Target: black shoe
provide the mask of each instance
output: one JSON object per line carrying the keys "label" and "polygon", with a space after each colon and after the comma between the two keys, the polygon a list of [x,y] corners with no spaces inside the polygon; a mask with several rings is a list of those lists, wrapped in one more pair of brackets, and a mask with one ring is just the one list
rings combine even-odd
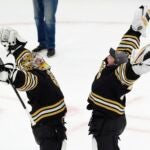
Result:
{"label": "black shoe", "polygon": [[34,49],[31,51],[35,52],[39,52],[46,49],[46,48],[40,45],[38,46]]}
{"label": "black shoe", "polygon": [[47,56],[47,57],[51,57],[51,56],[55,55],[55,49],[48,49]]}

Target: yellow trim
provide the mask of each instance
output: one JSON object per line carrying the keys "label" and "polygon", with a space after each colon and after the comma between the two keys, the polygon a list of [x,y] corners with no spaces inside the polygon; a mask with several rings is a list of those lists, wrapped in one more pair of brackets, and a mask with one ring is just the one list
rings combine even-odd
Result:
{"label": "yellow trim", "polygon": [[25,77],[25,81],[23,85],[19,88],[18,89],[18,90],[23,91],[28,91],[33,89],[37,86],[38,82],[38,80],[37,76],[28,72],[29,73],[25,73],[24,71]]}
{"label": "yellow trim", "polygon": [[122,72],[124,74],[123,70],[124,72],[123,68],[123,64],[122,64],[117,68],[118,72],[117,70],[118,74],[117,77],[119,81],[123,84],[127,85],[128,86],[129,85],[123,78]]}
{"label": "yellow trim", "polygon": [[139,45],[137,45],[134,43],[133,42],[121,41],[120,45],[121,44],[127,44],[128,47],[128,45],[133,47],[134,49],[138,49],[139,47]]}
{"label": "yellow trim", "polygon": [[32,53],[28,50],[24,49],[23,52],[20,53],[16,60],[18,63],[19,59],[21,59],[22,56],[26,53]]}
{"label": "yellow trim", "polygon": [[122,83],[120,79],[120,77],[118,71],[119,70],[115,70],[115,74],[118,80]]}
{"label": "yellow trim", "polygon": [[[125,70],[123,69],[123,65],[122,63],[120,72],[121,78],[121,80],[125,85],[130,86],[130,82],[129,84],[125,79],[126,79],[125,74]],[[123,79],[123,77],[124,77],[124,78]]]}
{"label": "yellow trim", "polygon": [[23,91],[27,83],[28,78],[27,73],[23,72],[25,76],[25,81],[23,85],[19,88],[18,89],[18,90]]}
{"label": "yellow trim", "polygon": [[123,109],[126,108],[124,106],[117,102],[116,101],[105,98],[92,92],[91,91],[91,95],[95,96],[97,98],[101,99],[105,101],[116,105]]}
{"label": "yellow trim", "polygon": [[136,36],[128,35],[124,35],[122,39],[125,38],[130,38],[135,39],[139,44],[140,42],[140,41]]}
{"label": "yellow trim", "polygon": [[39,109],[35,112],[32,114],[32,117],[36,116],[37,114],[44,110],[53,108],[59,105],[61,104],[59,103],[61,103],[65,100],[63,99],[58,102],[56,104],[44,107],[43,107]]}
{"label": "yellow trim", "polygon": [[132,49],[128,48],[117,48],[117,51],[126,51],[130,53],[131,55]]}
{"label": "yellow trim", "polygon": [[122,79],[122,64],[118,67],[119,71],[120,81],[124,81]]}
{"label": "yellow trim", "polygon": [[[124,84],[128,86],[131,86],[132,84],[133,83],[128,83],[129,80],[126,80],[125,72],[124,65],[125,64],[121,64],[119,68],[120,68],[120,74],[119,72],[120,80],[123,84]],[[123,79],[123,77],[124,77],[124,78]]]}
{"label": "yellow trim", "polygon": [[43,115],[40,117],[34,120],[35,122],[36,123],[40,121],[41,119],[55,115],[61,113],[59,112],[63,112],[66,108],[67,107],[63,107],[63,108],[58,111],[57,111],[53,113]]}
{"label": "yellow trim", "polygon": [[118,80],[120,80],[118,73],[117,69],[116,71],[115,69],[115,74]]}
{"label": "yellow trim", "polygon": [[35,85],[34,83],[34,86],[30,89],[32,90],[36,87],[38,83],[38,79],[37,76],[34,76]]}
{"label": "yellow trim", "polygon": [[33,83],[33,81],[34,75],[30,73],[28,73],[29,75],[29,83],[27,87],[26,88],[26,89],[30,89],[32,87]]}
{"label": "yellow trim", "polygon": [[109,107],[97,102],[90,98],[91,101],[95,104],[108,110],[115,112],[120,115],[121,115],[125,114],[118,111],[115,109]]}
{"label": "yellow trim", "polygon": [[127,78],[125,73],[126,69],[126,64],[123,64],[123,66],[124,70],[123,68],[124,77],[126,82],[130,82],[127,84],[132,85],[133,84],[135,80],[131,80]]}
{"label": "yellow trim", "polygon": [[[119,66],[117,70],[115,70],[115,74],[117,78],[121,83],[126,85],[129,86],[133,85],[133,84],[135,80],[131,80],[127,79],[125,72],[126,68],[126,66],[127,65],[123,64]],[[124,75],[124,79],[123,77]],[[122,76],[122,74],[123,74],[123,75]]]}

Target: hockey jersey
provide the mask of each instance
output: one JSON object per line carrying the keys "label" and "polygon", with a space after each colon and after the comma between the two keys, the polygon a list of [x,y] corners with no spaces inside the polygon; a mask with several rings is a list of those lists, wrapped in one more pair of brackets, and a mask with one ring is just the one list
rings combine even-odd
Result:
{"label": "hockey jersey", "polygon": [[[110,66],[107,66],[107,59],[104,59],[102,63],[99,71],[96,75],[92,85],[91,93],[89,94],[88,101],[89,105],[88,103],[87,109],[92,110],[94,111],[92,112],[98,115],[101,114],[112,117],[125,114],[126,97],[125,95],[132,90],[133,83],[140,77],[134,73],[131,65],[129,60],[128,63],[125,63],[118,66],[114,65]],[[140,44],[140,33],[138,32],[133,31],[131,27],[123,37],[117,49],[118,50],[122,51],[126,51],[130,55],[133,49],[138,49]]]}
{"label": "hockey jersey", "polygon": [[[13,78],[13,83],[16,88],[21,91],[25,91],[29,100],[30,101],[28,103],[32,106],[31,115],[35,123],[57,123],[57,121],[61,119],[65,114],[67,110],[66,107],[63,94],[54,76],[49,67],[49,69],[44,70],[36,69],[29,70],[29,71],[17,69],[14,73]],[[15,58],[17,66],[20,66],[21,60],[24,54],[29,53],[29,50],[25,49],[20,49],[13,53],[13,54]]]}

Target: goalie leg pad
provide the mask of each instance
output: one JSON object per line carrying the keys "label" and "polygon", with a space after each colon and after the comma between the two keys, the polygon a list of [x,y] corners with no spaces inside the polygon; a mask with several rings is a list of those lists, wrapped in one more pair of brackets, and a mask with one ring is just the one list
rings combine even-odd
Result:
{"label": "goalie leg pad", "polygon": [[98,147],[97,142],[95,138],[96,137],[92,137],[92,150],[98,150]]}
{"label": "goalie leg pad", "polygon": [[62,144],[62,146],[61,150],[66,150],[67,144],[65,139]]}

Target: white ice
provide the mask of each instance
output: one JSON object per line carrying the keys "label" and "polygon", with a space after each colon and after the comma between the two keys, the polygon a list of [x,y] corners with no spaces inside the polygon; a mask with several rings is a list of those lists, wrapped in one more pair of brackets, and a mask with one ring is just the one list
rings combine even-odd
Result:
{"label": "white ice", "polygon": [[[128,28],[132,20],[134,12],[141,4],[150,4],[149,0],[60,0],[58,5],[57,16],[56,50],[56,56],[49,58],[46,57],[46,51],[40,54],[49,62],[65,96],[65,100],[68,108],[68,112],[66,117],[67,125],[67,134],[68,138],[67,143],[67,150],[92,150],[91,140],[91,136],[88,135],[88,122],[92,113],[86,110],[87,98],[90,91],[92,82],[102,60],[108,53],[110,47],[116,47],[122,36]],[[39,149],[34,139],[30,126],[30,122],[25,112],[11,87],[11,86],[0,83],[0,150],[37,150]],[[121,136],[121,140],[119,143],[121,150],[150,150],[150,103],[149,99],[150,95],[149,82],[150,84],[150,74],[145,74],[135,84],[132,92],[127,95],[127,104],[126,111],[128,124],[124,132]],[[27,48],[32,49],[38,45],[35,25],[33,17],[33,8],[31,0],[0,0],[0,26],[10,26],[16,29],[24,38],[28,40]],[[14,62],[13,56],[5,59],[6,53],[2,45],[0,55],[4,60],[6,62]],[[148,36],[146,39],[142,38],[141,45],[147,44],[150,40],[150,32],[148,29]],[[20,93],[20,94],[27,105],[27,99],[25,93]],[[28,105],[28,109],[30,110],[30,106]]]}

